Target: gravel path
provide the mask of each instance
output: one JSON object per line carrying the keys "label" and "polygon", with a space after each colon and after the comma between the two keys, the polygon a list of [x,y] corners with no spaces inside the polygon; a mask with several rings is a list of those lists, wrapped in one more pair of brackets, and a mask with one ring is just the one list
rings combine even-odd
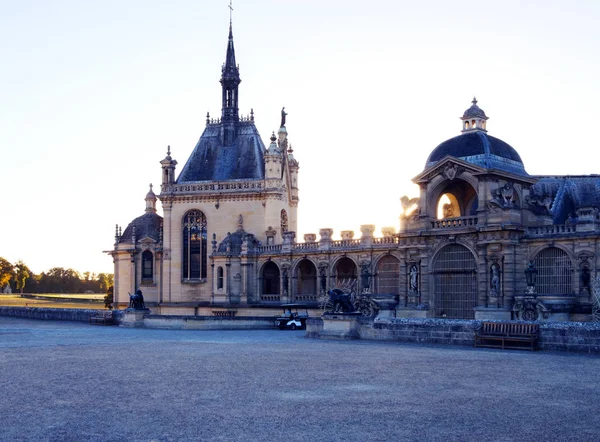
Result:
{"label": "gravel path", "polygon": [[0,440],[80,441],[85,440],[183,441],[187,440],[386,441],[392,440],[479,441],[599,440],[600,426],[600,358],[596,356],[444,347],[358,341],[336,342],[305,339],[301,331],[172,331],[129,329],[72,323],[32,321],[0,317],[0,364],[2,375],[0,403]]}

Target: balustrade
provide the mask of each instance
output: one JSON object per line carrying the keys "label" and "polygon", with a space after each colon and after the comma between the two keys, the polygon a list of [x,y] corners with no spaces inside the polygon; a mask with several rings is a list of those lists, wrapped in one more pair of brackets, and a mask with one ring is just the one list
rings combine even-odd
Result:
{"label": "balustrade", "polygon": [[576,233],[576,224],[563,224],[561,225],[533,226],[527,228],[527,234],[530,236],[537,236],[554,235],[561,234]]}
{"label": "balustrade", "polygon": [[434,229],[449,229],[456,228],[473,227],[477,226],[478,221],[478,217],[457,217],[455,218],[448,218],[431,221],[431,227]]}

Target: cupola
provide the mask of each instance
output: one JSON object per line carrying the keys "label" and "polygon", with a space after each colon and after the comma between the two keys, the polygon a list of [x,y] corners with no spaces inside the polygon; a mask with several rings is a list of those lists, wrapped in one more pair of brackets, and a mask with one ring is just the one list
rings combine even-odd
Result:
{"label": "cupola", "polygon": [[157,198],[155,194],[152,189],[153,185],[151,183],[149,186],[149,191],[146,196],[145,199],[146,203],[146,207],[145,212],[148,213],[156,213],[156,204]]}
{"label": "cupola", "polygon": [[462,132],[481,131],[487,132],[486,127],[486,122],[488,118],[483,110],[477,106],[477,101],[475,96],[472,101],[472,105],[466,110],[461,118],[463,122],[463,127]]}

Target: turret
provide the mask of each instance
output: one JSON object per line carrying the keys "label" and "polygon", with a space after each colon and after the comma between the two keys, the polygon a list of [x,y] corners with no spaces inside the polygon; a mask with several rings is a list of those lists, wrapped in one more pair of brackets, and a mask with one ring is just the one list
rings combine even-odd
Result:
{"label": "turret", "polygon": [[171,157],[170,144],[167,151],[167,156],[160,162],[162,167],[162,182],[161,191],[166,191],[166,186],[175,183],[175,169],[178,162]]}
{"label": "turret", "polygon": [[149,186],[149,191],[146,196],[145,199],[146,203],[146,207],[145,212],[148,213],[156,213],[156,204],[157,198],[152,189],[153,185],[151,183]]}
{"label": "turret", "polygon": [[462,132],[465,133],[465,132],[480,131],[487,132],[486,127],[486,122],[488,118],[483,110],[477,106],[477,101],[475,97],[474,97],[470,108],[466,110],[461,118],[463,122],[463,128]]}
{"label": "turret", "polygon": [[265,179],[282,179],[282,163],[283,157],[282,152],[277,144],[277,139],[273,131],[271,138],[270,137],[271,142],[264,156],[265,164]]}

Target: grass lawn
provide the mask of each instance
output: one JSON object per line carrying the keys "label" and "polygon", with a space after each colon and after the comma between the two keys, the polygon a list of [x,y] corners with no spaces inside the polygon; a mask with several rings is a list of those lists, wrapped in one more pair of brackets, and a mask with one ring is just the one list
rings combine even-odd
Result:
{"label": "grass lawn", "polygon": [[[75,299],[83,299],[78,297],[88,296],[84,299],[102,299],[104,295],[85,295],[81,294],[65,295],[59,295],[55,294],[49,295],[38,295],[49,298],[47,299],[34,299],[22,298],[18,295],[0,295],[0,306],[31,307],[56,308],[67,308],[90,309],[104,309],[104,304],[96,302],[88,302],[82,301],[70,302],[62,300],[52,300],[51,297],[56,297],[60,298],[71,297]],[[88,298],[94,296],[97,298]]]}

